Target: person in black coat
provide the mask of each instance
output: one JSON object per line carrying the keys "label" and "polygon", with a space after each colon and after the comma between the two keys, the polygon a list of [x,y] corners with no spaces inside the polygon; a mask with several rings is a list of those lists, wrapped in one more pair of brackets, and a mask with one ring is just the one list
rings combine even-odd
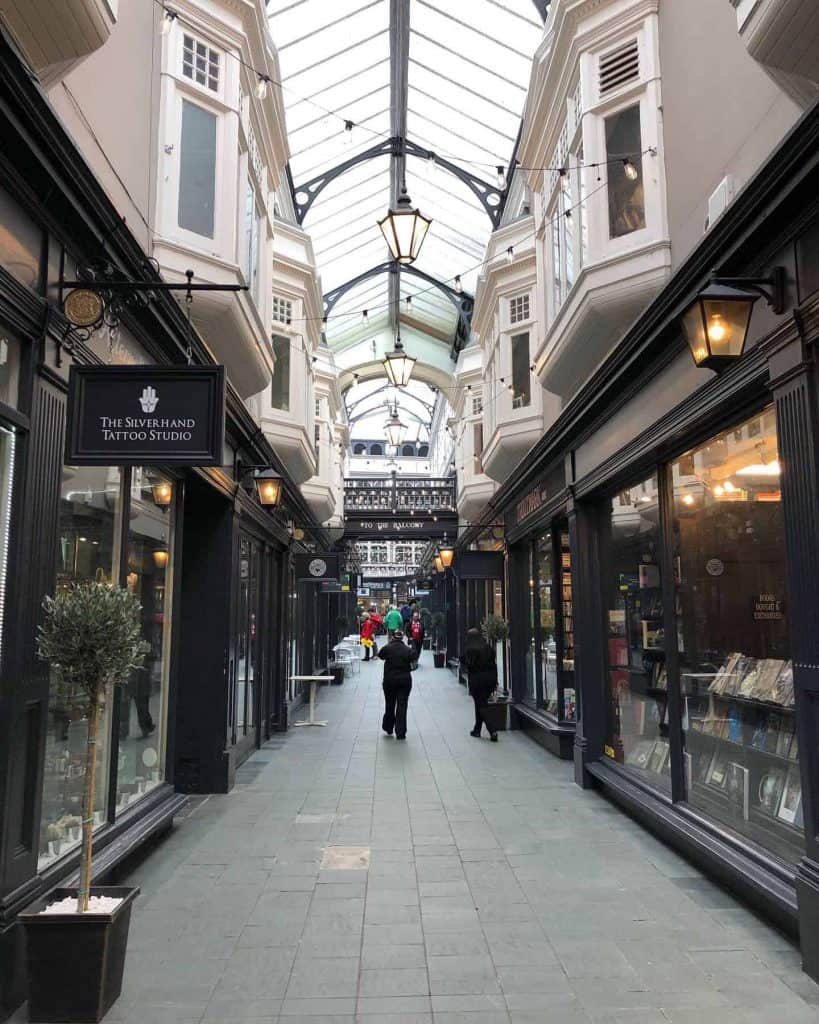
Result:
{"label": "person in black coat", "polygon": [[385,700],[385,711],[382,722],[383,731],[388,735],[395,733],[396,738],[402,740],[406,738],[406,724],[408,702],[412,685],[411,668],[413,661],[413,651],[403,642],[403,632],[399,629],[394,631],[389,643],[378,652],[378,657],[384,661],[383,688]]}
{"label": "person in black coat", "polygon": [[[468,675],[468,688],[474,702],[475,712],[475,725],[470,734],[474,737],[480,738],[483,725],[485,724],[484,712],[490,696],[497,687],[498,680],[495,653],[490,646],[483,638],[477,628],[472,628],[467,631],[464,659]],[[497,733],[490,730],[487,723],[487,729],[493,742],[497,742],[498,738]]]}

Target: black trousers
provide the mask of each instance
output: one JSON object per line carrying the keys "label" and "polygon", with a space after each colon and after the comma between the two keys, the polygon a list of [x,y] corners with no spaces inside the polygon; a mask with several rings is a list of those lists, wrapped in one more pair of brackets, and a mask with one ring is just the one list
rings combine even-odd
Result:
{"label": "black trousers", "polygon": [[382,722],[382,729],[390,735],[394,730],[396,736],[400,738],[406,736],[407,722],[407,708],[412,685],[411,680],[404,682],[386,682],[382,683],[385,700],[385,711]]}
{"label": "black trousers", "polygon": [[480,733],[484,724],[491,735],[491,730],[485,720],[484,715],[484,711],[488,703],[489,697],[492,691],[488,689],[472,689],[471,694],[473,699],[475,710],[475,721],[474,732]]}
{"label": "black trousers", "polygon": [[422,649],[422,640],[411,640],[410,642],[413,653],[414,658],[413,659],[415,664],[417,664],[419,660]]}

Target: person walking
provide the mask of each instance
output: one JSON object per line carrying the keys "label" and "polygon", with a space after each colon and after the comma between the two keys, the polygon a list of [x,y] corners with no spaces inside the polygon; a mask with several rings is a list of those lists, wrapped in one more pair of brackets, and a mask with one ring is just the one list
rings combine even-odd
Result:
{"label": "person walking", "polygon": [[365,612],[362,621],[360,629],[360,634],[362,642],[365,648],[365,653],[364,662],[369,661],[371,657],[371,651],[377,655],[378,651],[375,638],[377,625],[369,614]]}
{"label": "person walking", "polygon": [[406,601],[400,610],[402,620],[402,628],[407,636],[409,637],[409,628],[413,617],[414,607],[414,602]]}
{"label": "person walking", "polygon": [[385,662],[382,685],[385,701],[385,710],[382,722],[382,729],[390,737],[394,732],[397,739],[404,740],[406,736],[407,724],[407,708],[412,685],[411,669],[413,654],[409,647],[404,643],[402,630],[398,628],[394,632],[390,640],[378,653],[378,657]]}
{"label": "person walking", "polygon": [[386,615],[385,620],[385,625],[389,636],[391,636],[397,631],[402,631],[403,621],[400,611],[393,605],[392,605]]}
{"label": "person walking", "polygon": [[467,669],[469,692],[473,699],[475,711],[475,725],[470,735],[480,739],[483,725],[487,724],[491,741],[498,742],[497,732],[492,732],[485,720],[484,713],[490,696],[497,687],[498,680],[495,653],[476,628],[470,628],[467,633],[464,660]]}
{"label": "person walking", "polygon": [[425,633],[419,612],[415,611],[409,629],[409,637],[413,652],[414,657],[413,668],[417,667],[420,657]]}

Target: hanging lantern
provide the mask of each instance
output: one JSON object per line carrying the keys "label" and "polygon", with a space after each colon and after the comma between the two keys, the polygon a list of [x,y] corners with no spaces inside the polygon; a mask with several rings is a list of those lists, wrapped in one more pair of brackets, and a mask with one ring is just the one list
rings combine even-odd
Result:
{"label": "hanging lantern", "polygon": [[717,370],[741,358],[745,346],[753,305],[757,297],[749,292],[725,285],[713,284],[704,289],[682,318],[683,331],[697,366]]}
{"label": "hanging lantern", "polygon": [[279,506],[281,500],[283,479],[271,469],[255,473],[254,481],[259,501],[262,506],[270,508]]}
{"label": "hanging lantern", "polygon": [[432,220],[424,217],[418,209],[413,209],[410,198],[404,186],[395,208],[390,210],[386,216],[378,222],[393,257],[400,264],[412,264],[418,256],[423,242]]}
{"label": "hanging lantern", "polygon": [[156,568],[163,569],[167,566],[169,557],[169,551],[166,549],[158,549],[153,552],[153,558]]}
{"label": "hanging lantern", "polygon": [[437,554],[434,559],[434,563],[435,571],[440,573],[444,571],[444,568],[441,556]]}
{"label": "hanging lantern", "polygon": [[173,487],[171,482],[166,480],[160,480],[152,484],[152,495],[154,503],[159,509],[167,509],[171,504],[173,493]]}
{"label": "hanging lantern", "polygon": [[438,547],[438,557],[440,558],[443,568],[447,569],[451,567],[454,559],[455,551],[451,544],[447,543],[446,535],[444,535],[443,541]]}
{"label": "hanging lantern", "polygon": [[417,358],[407,355],[404,350],[399,334],[396,339],[394,351],[386,354],[382,364],[389,380],[392,385],[398,387],[404,387],[409,383]]}
{"label": "hanging lantern", "polygon": [[397,407],[393,406],[390,418],[385,424],[385,433],[389,443],[395,447],[400,445],[407,429],[406,425],[402,422],[398,416]]}

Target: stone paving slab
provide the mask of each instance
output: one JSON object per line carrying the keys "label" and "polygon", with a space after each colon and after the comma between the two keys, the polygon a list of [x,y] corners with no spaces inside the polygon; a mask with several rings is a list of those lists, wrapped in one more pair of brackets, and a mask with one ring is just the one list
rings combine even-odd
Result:
{"label": "stone paving slab", "polygon": [[803,973],[795,946],[599,795],[574,786],[572,765],[558,761],[519,733],[503,733],[498,744],[469,737],[471,703],[451,672],[431,668],[431,655],[424,653],[411,698],[406,742],[381,735],[380,663],[319,694],[321,716],[329,726],[276,737],[239,769],[234,792],[201,800],[127,880],[142,887],[133,914],[123,995],[106,1019],[114,1024],[651,1024],[819,1024],[819,988]]}

